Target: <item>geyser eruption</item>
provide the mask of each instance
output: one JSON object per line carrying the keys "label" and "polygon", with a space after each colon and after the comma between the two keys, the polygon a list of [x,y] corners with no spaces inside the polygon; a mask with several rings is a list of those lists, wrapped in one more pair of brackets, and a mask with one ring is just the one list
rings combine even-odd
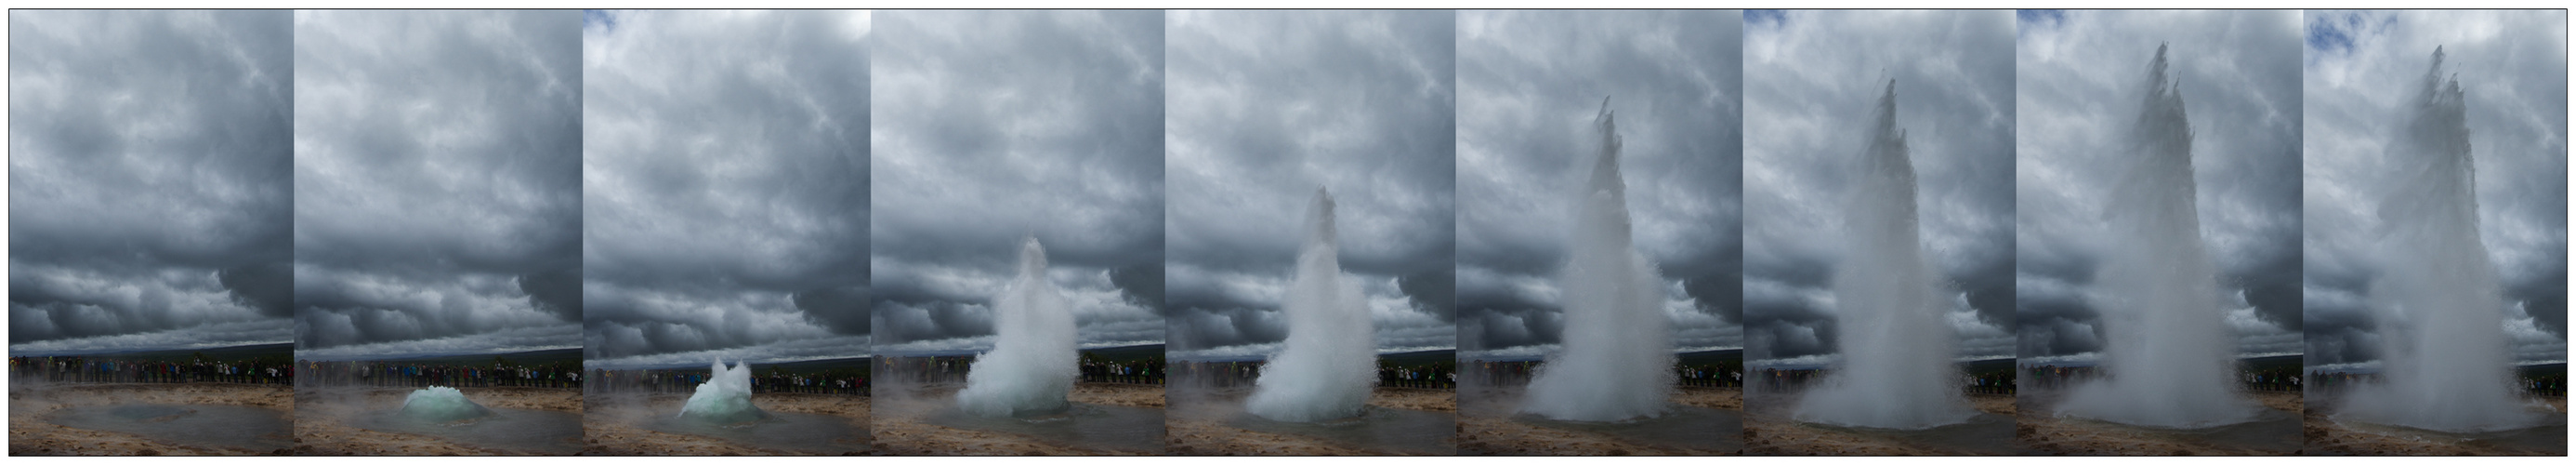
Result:
{"label": "geyser eruption", "polygon": [[2109,377],[2078,387],[2058,409],[2062,413],[2123,423],[2168,428],[2201,428],[2251,420],[2258,407],[2232,388],[2234,336],[2224,324],[2218,298],[2216,272],[2200,236],[2195,203],[2192,137],[2178,83],[2168,79],[2166,47],[2160,44],[2141,83],[2144,97],[2141,110],[2121,148],[2129,164],[2110,197],[2105,215],[2114,239],[2100,282],[2108,284],[2107,343],[2103,364]]}
{"label": "geyser eruption", "polygon": [[2474,165],[2465,118],[2464,94],[2456,80],[2442,75],[2443,52],[2437,47],[2430,68],[2417,85],[2395,143],[2388,146],[2386,156],[2405,177],[2378,210],[2384,233],[2380,244],[2383,273],[2371,287],[2372,308],[2388,334],[2383,337],[2383,383],[2358,390],[2345,401],[2342,414],[2361,421],[2454,432],[2495,431],[2525,427],[2535,418],[2520,405],[2503,332],[2504,306],[2498,278],[2477,230]]}
{"label": "geyser eruption", "polygon": [[407,396],[400,410],[405,417],[425,421],[441,423],[458,421],[482,417],[491,414],[490,410],[469,400],[458,389],[442,386],[433,386],[413,391]]}
{"label": "geyser eruption", "polygon": [[1075,321],[1068,301],[1048,279],[1046,250],[1033,236],[1022,241],[1017,276],[994,301],[996,341],[992,350],[981,355],[970,367],[967,387],[956,395],[959,408],[980,415],[997,417],[1061,411],[1069,407],[1067,396],[1078,375]]}
{"label": "geyser eruption", "polygon": [[1531,380],[1521,411],[1559,420],[1614,421],[1656,415],[1663,411],[1675,381],[1669,319],[1663,311],[1662,281],[1654,267],[1633,248],[1619,161],[1621,142],[1607,98],[1594,123],[1600,142],[1590,159],[1591,174],[1571,199],[1575,215],[1570,247],[1571,259],[1559,278],[1565,294],[1561,351],[1552,355]]}
{"label": "geyser eruption", "polygon": [[678,416],[715,424],[735,424],[755,422],[768,418],[768,414],[756,407],[750,400],[751,394],[750,384],[751,370],[747,362],[739,362],[730,368],[717,361],[711,363],[711,371],[707,381],[701,384],[686,402]]}
{"label": "geyser eruption", "polygon": [[1915,178],[1903,132],[1895,127],[1895,81],[1890,80],[1873,110],[1845,209],[1846,256],[1835,269],[1834,290],[1838,305],[1838,347],[1841,359],[1820,386],[1809,391],[1800,402],[1794,418],[1808,422],[1891,429],[1920,429],[1965,421],[1974,415],[1961,398],[1959,371],[1953,366],[1955,333],[1943,318],[1945,301],[1936,294],[1935,278],[1920,249]]}
{"label": "geyser eruption", "polygon": [[1364,299],[1356,283],[1343,277],[1338,264],[1333,199],[1320,188],[1306,213],[1307,238],[1296,262],[1295,274],[1283,306],[1289,329],[1283,350],[1264,365],[1245,409],[1253,414],[1276,421],[1311,422],[1358,416],[1370,393],[1375,369],[1373,324]]}

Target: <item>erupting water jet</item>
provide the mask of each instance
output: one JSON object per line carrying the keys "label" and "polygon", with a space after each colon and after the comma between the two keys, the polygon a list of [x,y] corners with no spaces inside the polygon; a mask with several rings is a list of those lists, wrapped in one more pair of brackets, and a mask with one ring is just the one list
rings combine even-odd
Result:
{"label": "erupting water jet", "polygon": [[1543,364],[1529,385],[1521,411],[1561,421],[1618,421],[1663,413],[1676,381],[1668,316],[1663,311],[1662,281],[1653,265],[1634,250],[1619,163],[1621,140],[1606,98],[1594,124],[1600,142],[1590,158],[1590,175],[1571,199],[1574,218],[1569,261],[1559,277],[1565,294],[1562,348]]}
{"label": "erupting water jet", "polygon": [[1794,418],[1807,422],[1890,429],[1921,429],[1966,421],[1975,415],[1962,398],[1959,372],[1954,365],[1956,334],[1942,317],[1945,300],[1938,297],[1933,274],[1922,253],[1919,240],[1915,174],[1903,132],[1895,126],[1896,95],[1892,78],[1874,107],[1846,206],[1846,255],[1835,271],[1839,360],[1822,385],[1809,391],[1800,401]]}
{"label": "erupting water jet", "polygon": [[2252,420],[2259,407],[2232,387],[2234,337],[2224,323],[2216,288],[2216,272],[2200,236],[2196,210],[2192,144],[2193,138],[2178,83],[2168,78],[2167,47],[2160,45],[2148,67],[2141,110],[2122,148],[2131,163],[2114,188],[2105,216],[2115,239],[2101,281],[2109,288],[2107,346],[2102,364],[2109,376],[2076,388],[2058,410],[2062,413],[2122,423],[2169,428],[2202,428]]}
{"label": "erupting water jet", "polygon": [[2474,160],[2466,124],[2464,94],[2456,80],[2442,75],[2443,52],[2437,46],[2430,69],[2415,85],[2404,124],[2385,153],[2405,179],[2380,205],[2382,274],[2370,289],[2371,307],[2384,332],[2382,383],[2361,387],[2345,399],[2340,416],[2367,422],[2455,432],[2501,431],[2529,426],[2536,418],[2522,406],[2513,379],[2503,326],[2505,304],[2498,277],[2478,233]]}
{"label": "erupting water jet", "polygon": [[957,404],[963,411],[994,417],[1060,412],[1069,408],[1068,395],[1078,375],[1076,327],[1069,300],[1048,279],[1046,250],[1033,236],[1022,240],[1017,276],[995,300],[996,341],[992,350],[982,355],[969,367],[968,386],[957,394]]}
{"label": "erupting water jet", "polygon": [[1372,320],[1357,284],[1340,273],[1334,214],[1334,202],[1327,191],[1319,189],[1310,205],[1305,222],[1308,235],[1297,260],[1295,274],[1282,309],[1290,328],[1282,351],[1264,364],[1246,408],[1250,413],[1276,421],[1311,422],[1359,416],[1375,380],[1374,334]]}
{"label": "erupting water jet", "polygon": [[432,386],[427,388],[413,391],[407,396],[400,410],[405,417],[436,423],[446,423],[483,417],[492,413],[488,408],[472,402],[463,396],[461,391],[451,387],[439,386]]}
{"label": "erupting water jet", "polygon": [[750,385],[751,369],[746,362],[739,362],[730,368],[717,361],[712,363],[710,375],[707,380],[699,386],[685,404],[678,416],[716,424],[739,424],[756,422],[767,419],[769,415],[755,406],[750,400],[751,394]]}

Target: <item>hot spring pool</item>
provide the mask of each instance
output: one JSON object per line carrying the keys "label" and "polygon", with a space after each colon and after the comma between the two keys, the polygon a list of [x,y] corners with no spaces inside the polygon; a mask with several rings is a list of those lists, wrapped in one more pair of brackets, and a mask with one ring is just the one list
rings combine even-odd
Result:
{"label": "hot spring pool", "polygon": [[44,415],[45,421],[74,428],[129,433],[182,445],[263,453],[292,446],[291,423],[281,411],[264,408],[228,405],[162,404],[123,404],[69,407]]}

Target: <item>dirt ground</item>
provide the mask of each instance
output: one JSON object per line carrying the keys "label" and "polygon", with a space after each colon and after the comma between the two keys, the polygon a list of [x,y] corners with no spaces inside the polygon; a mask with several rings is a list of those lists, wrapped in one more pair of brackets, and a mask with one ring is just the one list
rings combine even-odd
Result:
{"label": "dirt ground", "polygon": [[67,407],[121,403],[151,403],[248,406],[278,410],[280,414],[292,419],[295,403],[290,386],[204,383],[174,384],[36,384],[13,384],[9,397],[9,455],[115,455],[119,456],[280,455],[290,453],[290,449],[252,450],[171,444],[132,434],[71,428],[53,424],[40,419],[42,415]]}

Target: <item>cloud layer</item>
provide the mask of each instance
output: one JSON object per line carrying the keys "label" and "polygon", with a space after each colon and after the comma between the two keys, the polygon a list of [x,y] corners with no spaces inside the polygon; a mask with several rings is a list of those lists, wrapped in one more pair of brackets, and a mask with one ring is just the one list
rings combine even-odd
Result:
{"label": "cloud layer", "polygon": [[1370,302],[1379,351],[1455,348],[1453,313],[1455,221],[1455,13],[1445,11],[1176,11],[1169,13],[1169,114],[1166,120],[1170,180],[1168,301],[1172,349],[1176,356],[1247,356],[1271,353],[1285,336],[1284,319],[1278,313],[1302,235],[1303,213],[1317,188],[1329,189],[1336,199],[1342,271],[1358,280]]}
{"label": "cloud layer", "polygon": [[1662,270],[1678,346],[1686,350],[1742,346],[1741,309],[1741,20],[1735,11],[1463,11],[1459,13],[1458,88],[1458,321],[1461,351],[1535,354],[1556,343],[1563,321],[1557,276],[1567,259],[1572,199],[1597,143],[1591,120],[1608,96],[1623,142],[1622,162],[1637,249]]}
{"label": "cloud layer", "polygon": [[1863,120],[1890,77],[1896,81],[1897,126],[1906,130],[1916,174],[1922,246],[1952,299],[1950,321],[1959,334],[1962,358],[2013,357],[2014,80],[2012,12],[2001,11],[1761,11],[1745,13],[1744,92],[1746,117],[1744,165],[1744,327],[1748,359],[1782,359],[1831,355],[1837,338],[1831,280],[1835,269],[1867,257],[1842,257],[1841,204],[1851,167],[1865,141]]}
{"label": "cloud layer", "polygon": [[2379,327],[2370,315],[2370,287],[2382,266],[2374,251],[2381,227],[2376,210],[2401,169],[2384,158],[2401,124],[2412,87],[2430,68],[2436,47],[2447,53],[2442,65],[2463,89],[2475,169],[2479,233],[2502,280],[2509,344],[2521,362],[2566,359],[2566,217],[2567,199],[2566,16],[2564,11],[2305,11],[2303,177],[2306,353],[2311,366],[2363,363],[2378,360]]}
{"label": "cloud layer", "polygon": [[868,13],[841,11],[624,11],[590,13],[583,23],[583,344],[591,366],[702,364],[710,357],[757,362],[866,355],[868,348],[868,129],[869,119]]}
{"label": "cloud layer", "polygon": [[292,337],[291,217],[293,206],[293,30],[286,11],[10,11],[9,26],[9,339],[11,355],[143,350],[285,342]]}
{"label": "cloud layer", "polygon": [[296,11],[294,24],[294,294],[298,355],[361,358],[572,347],[579,345],[582,228],[580,13],[569,11]]}
{"label": "cloud layer", "polygon": [[991,347],[993,317],[989,302],[1012,277],[1020,238],[1033,235],[1046,246],[1054,280],[1074,303],[1081,343],[1090,346],[1162,343],[1161,301],[1164,201],[1163,179],[1164,47],[1163,12],[1148,11],[941,12],[897,11],[876,14],[870,48],[873,54],[870,194],[873,333],[876,353],[978,350]]}
{"label": "cloud layer", "polygon": [[2037,11],[2020,13],[2018,41],[2017,244],[2020,354],[2025,357],[2098,357],[2106,332],[2100,302],[2108,288],[2093,279],[2119,238],[2104,220],[2114,189],[2128,165],[2120,142],[2138,118],[2148,63],[2161,45],[2168,47],[2169,75],[2178,82],[2193,134],[2192,159],[2202,240],[2218,269],[2218,306],[2229,315],[2241,355],[2300,352],[2299,156],[2301,107],[2297,11]]}

